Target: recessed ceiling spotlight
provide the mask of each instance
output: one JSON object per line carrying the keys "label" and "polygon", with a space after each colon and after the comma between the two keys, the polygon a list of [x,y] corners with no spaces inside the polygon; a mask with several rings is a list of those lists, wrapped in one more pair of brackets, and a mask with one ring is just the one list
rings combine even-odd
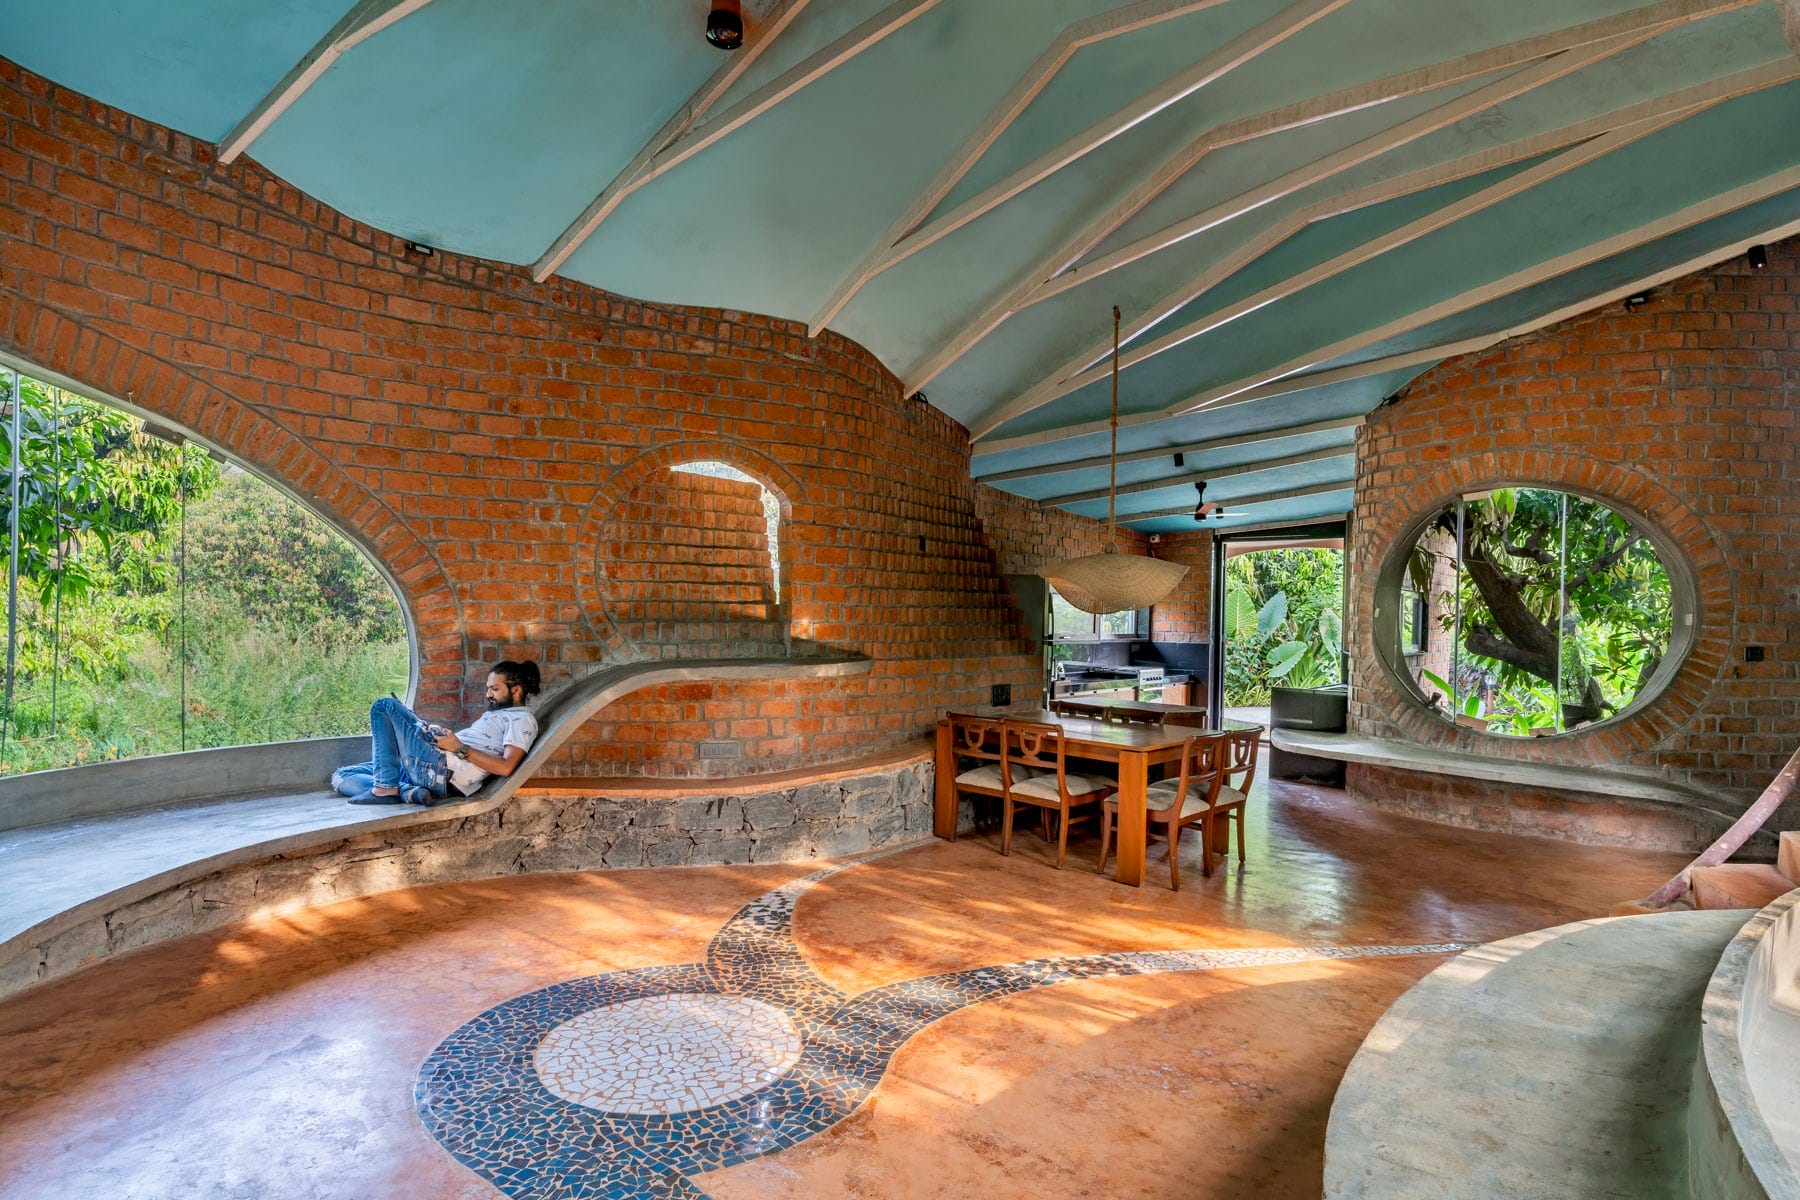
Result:
{"label": "recessed ceiling spotlight", "polygon": [[738,49],[745,39],[740,0],[713,0],[707,19],[705,35],[708,42],[719,49],[730,51]]}
{"label": "recessed ceiling spotlight", "polygon": [[1749,246],[1747,250],[1747,261],[1750,269],[1757,271],[1764,270],[1768,264],[1768,255],[1766,246],[1761,244]]}
{"label": "recessed ceiling spotlight", "polygon": [[425,244],[413,241],[408,241],[403,244],[406,250],[421,257],[428,258],[434,256],[436,252],[434,248]]}

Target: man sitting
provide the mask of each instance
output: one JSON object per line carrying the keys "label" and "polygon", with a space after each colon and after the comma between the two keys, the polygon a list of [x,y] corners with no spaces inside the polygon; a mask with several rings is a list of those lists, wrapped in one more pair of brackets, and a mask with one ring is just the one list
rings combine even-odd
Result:
{"label": "man sitting", "polygon": [[452,787],[465,796],[473,793],[489,775],[509,776],[524,756],[538,733],[536,718],[524,703],[540,691],[539,669],[535,662],[502,661],[493,667],[486,681],[486,711],[469,727],[454,733],[421,720],[396,698],[384,696],[373,704],[370,714],[373,760],[341,768],[332,775],[331,786],[355,804],[416,804],[430,806],[448,795]]}

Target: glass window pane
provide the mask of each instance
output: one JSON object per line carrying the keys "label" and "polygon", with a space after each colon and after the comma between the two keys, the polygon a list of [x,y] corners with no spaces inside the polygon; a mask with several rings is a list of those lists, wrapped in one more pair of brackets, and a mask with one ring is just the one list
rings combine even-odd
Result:
{"label": "glass window pane", "polygon": [[1123,610],[1105,614],[1100,617],[1100,626],[1102,634],[1129,636],[1135,632],[1136,614],[1135,610]]}
{"label": "glass window pane", "polygon": [[[1432,705],[1459,723],[1500,735],[1548,735],[1606,719],[1633,703],[1662,662],[1672,634],[1672,599],[1668,575],[1648,537],[1621,515],[1590,499],[1544,489],[1505,487],[1463,497],[1429,520],[1411,548],[1401,586],[1394,593],[1399,661]],[[1444,633],[1434,643],[1432,626]]]}
{"label": "glass window pane", "polygon": [[1051,587],[1051,634],[1052,638],[1067,637],[1091,637],[1095,627],[1094,616],[1073,606]]}

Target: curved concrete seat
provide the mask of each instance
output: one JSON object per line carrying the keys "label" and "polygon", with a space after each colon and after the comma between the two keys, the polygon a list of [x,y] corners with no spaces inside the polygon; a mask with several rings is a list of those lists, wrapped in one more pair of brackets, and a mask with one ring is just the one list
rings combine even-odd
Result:
{"label": "curved concrete seat", "polygon": [[[1616,768],[1515,760],[1446,749],[1397,739],[1350,733],[1326,733],[1278,728],[1270,731],[1271,744],[1277,749],[1390,771],[1504,785],[1534,799],[1533,811],[1548,814],[1533,821],[1532,814],[1522,814],[1503,831],[1603,844],[1630,844],[1642,848],[1699,849],[1730,827],[1742,810],[1730,806],[1728,797],[1672,780]],[[1410,815],[1487,828],[1495,826],[1455,818],[1452,805],[1389,806]],[[1764,834],[1755,847],[1772,855],[1773,838]],[[1550,800],[1562,797],[1560,812]],[[1623,814],[1636,813],[1636,824]]]}
{"label": "curved concrete seat", "polygon": [[[1753,1192],[1694,1190],[1690,1182],[1690,1102],[1702,1030],[1702,1008],[1715,967],[1749,915],[1741,911],[1675,913],[1580,922],[1510,938],[1473,950],[1443,965],[1399,999],[1376,1024],[1353,1060],[1333,1102],[1326,1143],[1325,1195],[1333,1200],[1625,1200],[1733,1199]],[[1713,1153],[1697,1143],[1694,1156]]]}
{"label": "curved concrete seat", "polygon": [[[318,766],[313,784],[181,802],[167,799],[187,760],[200,757],[196,778],[209,789],[228,777],[236,782],[283,777],[244,768],[259,748],[285,762],[297,753],[291,744],[163,756],[135,767],[154,804],[0,832],[0,996],[88,961],[192,930],[192,920],[159,922],[149,913],[112,928],[97,920],[174,887],[240,864],[286,855],[357,836],[461,820],[502,806],[596,712],[628,693],[665,683],[841,678],[868,673],[873,663],[866,656],[667,660],[605,667],[548,695],[538,703],[540,737],[512,775],[489,780],[476,795],[427,809],[349,806],[324,786],[330,768],[367,755],[367,738],[321,739],[322,748],[305,748],[296,762]],[[55,773],[64,778],[92,770],[108,777],[104,790],[119,791],[133,764],[121,762]],[[225,754],[239,766],[222,773],[207,756]],[[6,782],[13,788],[30,787],[32,775]]]}

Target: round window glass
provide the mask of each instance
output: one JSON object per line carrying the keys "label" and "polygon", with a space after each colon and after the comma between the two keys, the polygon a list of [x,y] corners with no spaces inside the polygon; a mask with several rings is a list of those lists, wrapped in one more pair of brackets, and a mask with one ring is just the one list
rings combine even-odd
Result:
{"label": "round window glass", "polygon": [[1674,628],[1671,577],[1652,537],[1640,525],[1595,500],[1562,492],[1526,487],[1505,487],[1458,497],[1425,521],[1400,562],[1390,662],[1410,678],[1419,695],[1448,720],[1497,735],[1542,736],[1571,731],[1613,717],[1661,686]]}

